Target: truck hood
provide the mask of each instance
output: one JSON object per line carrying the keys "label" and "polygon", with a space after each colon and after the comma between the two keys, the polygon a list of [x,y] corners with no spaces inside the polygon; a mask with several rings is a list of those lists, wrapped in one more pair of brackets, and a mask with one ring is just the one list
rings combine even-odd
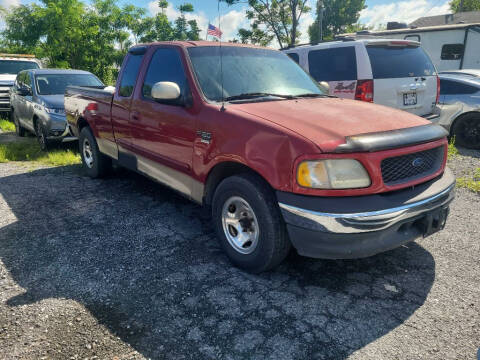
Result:
{"label": "truck hood", "polygon": [[255,116],[274,123],[297,133],[313,142],[324,152],[332,152],[341,144],[345,144],[345,137],[350,136],[378,132],[383,132],[430,124],[430,122],[424,119],[406,112],[383,106],[358,101],[335,98],[318,98],[314,99],[305,99],[248,103],[230,105],[230,108]]}
{"label": "truck hood", "polygon": [[0,84],[5,85],[13,85],[15,81],[17,75],[13,74],[0,74]]}
{"label": "truck hood", "polygon": [[38,99],[41,101],[42,105],[43,105],[49,108],[58,109],[64,109],[64,95],[38,95]]}

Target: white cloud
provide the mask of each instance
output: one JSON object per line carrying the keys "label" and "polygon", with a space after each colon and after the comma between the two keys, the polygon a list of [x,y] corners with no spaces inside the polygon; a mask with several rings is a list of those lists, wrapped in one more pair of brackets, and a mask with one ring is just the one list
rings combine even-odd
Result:
{"label": "white cloud", "polygon": [[445,0],[437,6],[438,1],[432,0],[404,0],[406,1],[393,2],[389,4],[376,5],[363,10],[360,17],[360,22],[372,26],[377,27],[382,24],[392,21],[404,22],[408,24],[421,17],[438,15],[450,13],[449,0]]}
{"label": "white cloud", "polygon": [[7,9],[13,6],[19,6],[20,4],[20,0],[0,0],[0,6]]}
{"label": "white cloud", "polygon": [[[248,21],[245,14],[245,9],[238,10],[233,10],[221,15],[221,25],[220,27],[223,33],[223,40],[230,40],[235,37],[240,27],[248,26]],[[197,11],[199,12],[185,13],[186,20],[196,20],[201,31],[200,36],[201,39],[205,39],[206,35],[206,31],[209,22],[218,27],[219,24],[218,17],[214,19],[209,19],[203,11]],[[179,10],[170,3],[166,10],[166,14],[169,20],[173,21],[181,15]],[[151,14],[154,15],[160,12],[160,8],[158,6],[158,1],[151,1],[147,6]]]}

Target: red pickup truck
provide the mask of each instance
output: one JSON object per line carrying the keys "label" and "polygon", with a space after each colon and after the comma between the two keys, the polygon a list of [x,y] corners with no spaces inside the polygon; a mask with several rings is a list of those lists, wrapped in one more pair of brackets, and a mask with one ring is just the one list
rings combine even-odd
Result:
{"label": "red pickup truck", "polygon": [[214,227],[224,250],[235,265],[252,272],[260,272],[274,267],[284,259],[292,246],[303,256],[335,259],[368,257],[440,230],[444,227],[454,193],[455,178],[447,167],[447,131],[415,115],[386,107],[327,96],[300,67],[283,53],[261,47],[203,42],[166,42],[133,46],[125,58],[115,90],[75,87],[67,88],[65,108],[70,130],[79,137],[79,145],[85,171],[90,177],[100,177],[108,172],[113,162],[145,175],[176,190],[196,202],[211,207]]}

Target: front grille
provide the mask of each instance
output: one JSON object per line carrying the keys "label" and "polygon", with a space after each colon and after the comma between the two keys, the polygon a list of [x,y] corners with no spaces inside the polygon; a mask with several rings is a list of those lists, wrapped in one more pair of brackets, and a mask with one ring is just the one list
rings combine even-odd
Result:
{"label": "front grille", "polygon": [[412,153],[396,157],[388,158],[381,161],[381,168],[383,180],[386,185],[396,185],[419,179],[433,174],[439,170],[444,162],[445,150],[443,146],[420,152]]}

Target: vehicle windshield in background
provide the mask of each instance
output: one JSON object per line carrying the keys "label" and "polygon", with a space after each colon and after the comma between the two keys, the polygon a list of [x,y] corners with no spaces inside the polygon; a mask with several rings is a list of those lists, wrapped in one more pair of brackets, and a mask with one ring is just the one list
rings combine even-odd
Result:
{"label": "vehicle windshield in background", "polygon": [[38,69],[39,65],[35,62],[31,61],[6,60],[5,60],[0,60],[0,74],[13,74],[15,75],[24,70],[34,69]]}
{"label": "vehicle windshield in background", "polygon": [[35,78],[38,95],[55,95],[64,94],[67,86],[79,86],[99,88],[99,87],[103,88],[104,85],[98,78],[91,74],[38,74]]}
{"label": "vehicle windshield in background", "polygon": [[[283,98],[302,96],[321,96],[326,94],[318,86],[316,82],[285,54],[276,51],[254,48],[225,46],[221,48],[223,61],[223,76],[224,98],[228,100],[235,100],[244,98],[265,97],[277,96]],[[208,99],[215,101],[222,101],[222,82],[220,56],[220,47],[216,46],[201,47],[189,48],[188,50],[195,73],[203,92]]]}
{"label": "vehicle windshield in background", "polygon": [[431,60],[422,48],[417,46],[398,47],[390,46],[367,46],[367,49],[372,67],[374,79],[417,77],[436,75],[436,70]]}

